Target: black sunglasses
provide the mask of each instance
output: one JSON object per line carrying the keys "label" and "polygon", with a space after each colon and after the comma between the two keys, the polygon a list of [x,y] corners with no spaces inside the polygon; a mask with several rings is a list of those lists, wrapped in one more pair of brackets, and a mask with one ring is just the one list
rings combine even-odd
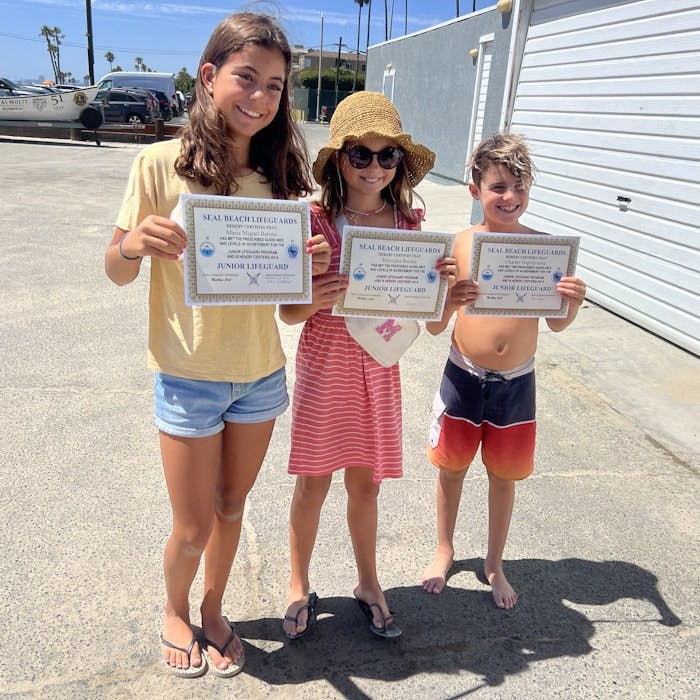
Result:
{"label": "black sunglasses", "polygon": [[384,148],[377,152],[373,152],[367,147],[361,145],[357,145],[341,151],[347,155],[350,165],[356,169],[364,169],[370,166],[374,156],[377,156],[377,161],[382,168],[388,170],[396,168],[404,157],[404,152],[400,147],[389,146]]}

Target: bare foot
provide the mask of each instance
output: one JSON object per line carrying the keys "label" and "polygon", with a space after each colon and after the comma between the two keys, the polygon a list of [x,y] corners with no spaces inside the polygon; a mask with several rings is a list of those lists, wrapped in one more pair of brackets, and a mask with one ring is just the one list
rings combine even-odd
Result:
{"label": "bare foot", "polygon": [[223,652],[223,657],[212,644],[207,646],[206,650],[210,660],[219,670],[227,670],[234,662],[239,663],[243,654],[243,646],[238,634],[234,636],[224,649],[223,645],[231,638],[232,628],[227,619],[219,614],[211,619],[202,620],[202,633],[206,640],[209,640],[218,646]]}
{"label": "bare foot", "polygon": [[438,549],[435,554],[433,560],[423,573],[422,584],[425,591],[436,595],[442,592],[446,584],[447,574],[453,563],[453,551],[447,552]]}
{"label": "bare foot", "polygon": [[292,639],[302,634],[306,631],[308,624],[310,596],[305,594],[303,597],[289,601],[288,606],[283,623],[283,631],[288,638]]}
{"label": "bare foot", "polygon": [[516,605],[518,597],[516,592],[512,587],[506,578],[501,568],[490,572],[486,569],[484,573],[487,579],[492,588],[492,595],[496,605],[500,608],[505,609],[511,609]]}
{"label": "bare foot", "polygon": [[171,644],[182,649],[180,650],[162,644],[163,659],[170,667],[186,671],[190,666],[197,668],[202,665],[201,651],[198,643],[194,644],[189,659],[185,651],[191,642],[194,634],[188,622],[173,615],[165,615],[163,619],[162,638]]}

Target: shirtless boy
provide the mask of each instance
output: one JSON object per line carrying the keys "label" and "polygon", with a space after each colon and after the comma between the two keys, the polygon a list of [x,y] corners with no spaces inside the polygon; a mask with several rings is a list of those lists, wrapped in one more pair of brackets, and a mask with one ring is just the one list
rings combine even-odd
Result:
{"label": "shirtless boy", "polygon": [[[510,609],[517,603],[517,594],[504,574],[502,559],[512,513],[516,480],[524,479],[532,472],[536,433],[534,357],[538,334],[538,318],[479,316],[459,312],[462,306],[474,303],[479,293],[478,282],[467,280],[473,232],[537,233],[518,222],[528,204],[534,169],[527,146],[520,136],[498,134],[481,142],[472,155],[470,193],[483,207],[483,222],[458,234],[454,254],[459,266],[458,281],[450,290],[441,320],[426,325],[433,336],[443,331],[456,311],[450,354],[434,404],[428,457],[439,470],[437,496],[438,546],[432,562],[423,574],[423,587],[427,592],[438,594],[443,590],[454,555],[453,538],[464,478],[480,444],[482,460],[487,469],[489,481],[488,512],[488,544],[483,569],[497,607]],[[557,286],[558,292],[569,301],[567,317],[545,319],[551,331],[561,331],[573,322],[586,293],[585,283],[575,277],[563,277]]]}

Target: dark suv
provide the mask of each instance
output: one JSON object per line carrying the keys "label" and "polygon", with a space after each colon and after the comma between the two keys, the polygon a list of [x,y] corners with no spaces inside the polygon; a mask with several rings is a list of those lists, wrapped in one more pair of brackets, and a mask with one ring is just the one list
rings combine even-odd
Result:
{"label": "dark suv", "polygon": [[133,88],[109,88],[98,92],[93,102],[94,106],[102,106],[105,122],[117,122],[133,124],[151,123],[154,119],[160,116],[160,112],[154,96],[149,91]]}
{"label": "dark suv", "polygon": [[173,117],[173,110],[168,97],[163,91],[155,90],[148,90],[153,93],[158,101],[159,105],[160,112],[162,117],[165,121],[170,121]]}

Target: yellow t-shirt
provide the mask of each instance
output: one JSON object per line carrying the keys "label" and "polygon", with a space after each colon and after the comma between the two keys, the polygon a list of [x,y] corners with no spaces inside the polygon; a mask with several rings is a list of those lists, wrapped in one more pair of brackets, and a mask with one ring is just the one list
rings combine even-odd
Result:
{"label": "yellow t-shirt", "polygon": [[[151,262],[149,309],[148,363],[150,368],[169,374],[186,378],[217,381],[248,382],[265,377],[284,366],[285,359],[274,314],[275,305],[217,306],[186,306],[184,299],[184,278],[183,263],[152,257]],[[180,150],[181,140],[174,139],[154,144],[142,150],[133,163],[126,192],[116,225],[125,230],[131,230],[150,213],[169,218],[182,193],[215,194],[213,190],[178,175],[173,167]],[[256,173],[238,179],[239,189],[236,196],[272,198],[270,185],[262,175]]]}

